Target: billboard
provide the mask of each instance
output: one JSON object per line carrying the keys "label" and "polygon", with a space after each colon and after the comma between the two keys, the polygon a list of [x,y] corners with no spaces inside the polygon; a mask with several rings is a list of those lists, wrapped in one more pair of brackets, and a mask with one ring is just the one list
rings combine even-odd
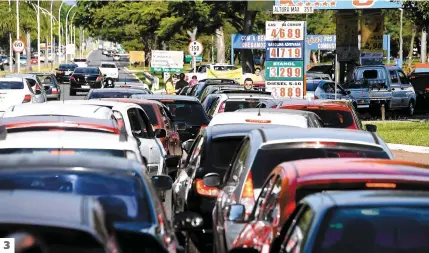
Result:
{"label": "billboard", "polygon": [[143,51],[130,51],[129,54],[130,63],[143,62],[145,62],[145,52]]}
{"label": "billboard", "polygon": [[232,34],[232,47],[235,49],[264,49],[265,47],[265,35],[257,34]]}
{"label": "billboard", "polygon": [[151,53],[151,72],[183,72],[183,69],[184,55],[183,51],[177,51],[157,50],[152,50]]}
{"label": "billboard", "polygon": [[335,50],[336,48],[336,36],[334,35],[307,35],[306,38],[306,50]]}

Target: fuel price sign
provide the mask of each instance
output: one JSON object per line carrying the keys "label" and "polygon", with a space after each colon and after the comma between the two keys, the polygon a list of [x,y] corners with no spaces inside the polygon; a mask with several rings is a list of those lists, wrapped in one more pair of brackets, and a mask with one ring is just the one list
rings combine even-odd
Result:
{"label": "fuel price sign", "polygon": [[276,98],[303,98],[304,94],[303,90],[304,88],[303,81],[267,81],[266,83],[266,87],[267,91],[270,91],[272,96]]}
{"label": "fuel price sign", "polygon": [[297,60],[295,61],[301,60],[302,62],[304,53],[303,50],[303,42],[301,41],[290,41],[288,42],[266,42],[266,58],[268,61],[275,60],[273,61],[280,60]]}
{"label": "fuel price sign", "polygon": [[266,21],[266,35],[265,40],[268,41],[303,41],[305,36],[304,31],[305,31],[304,27],[305,21]]}
{"label": "fuel price sign", "polygon": [[266,70],[265,75],[267,81],[302,81],[304,76],[303,62],[299,61],[265,61]]}

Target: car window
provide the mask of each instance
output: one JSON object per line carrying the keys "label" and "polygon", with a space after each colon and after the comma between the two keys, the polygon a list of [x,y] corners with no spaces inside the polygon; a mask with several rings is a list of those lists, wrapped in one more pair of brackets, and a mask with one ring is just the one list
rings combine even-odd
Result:
{"label": "car window", "polygon": [[261,189],[261,191],[256,201],[251,215],[249,218],[249,220],[254,220],[255,218],[259,218],[261,215],[261,211],[263,210],[263,206],[265,205],[267,195],[268,195],[273,185],[273,179],[276,177],[272,176],[268,178],[267,179]]}
{"label": "car window", "polygon": [[23,82],[15,81],[0,81],[0,90],[11,89],[24,89],[24,86]]}
{"label": "car window", "polygon": [[408,79],[402,71],[398,71],[398,73],[401,84],[409,84],[409,80]]}
{"label": "car window", "polygon": [[143,138],[149,138],[152,136],[153,132],[152,124],[151,123],[147,115],[142,109],[135,108],[138,113],[138,118],[140,122],[140,126],[141,125],[144,132]]}
{"label": "car window", "polygon": [[351,112],[340,110],[315,110],[311,109],[311,110],[307,109],[307,111],[310,111],[315,113],[320,117],[323,122],[324,127],[335,128],[347,128],[355,125]]}
{"label": "car window", "polygon": [[263,209],[261,213],[260,220],[265,221],[267,221],[272,223],[277,226],[280,218],[280,216],[279,195],[280,195],[282,187],[281,188],[282,183],[282,179],[280,176],[276,176],[272,181],[272,188],[267,197],[263,206]]}
{"label": "car window", "polygon": [[74,73],[78,73],[93,74],[98,74],[99,72],[98,68],[75,68]]}
{"label": "car window", "polygon": [[[198,141],[194,147],[190,156],[189,163],[188,162],[189,167],[187,168],[191,169],[194,168],[198,168],[203,161],[201,160],[204,147],[204,136],[201,136],[201,137]],[[192,174],[194,172],[192,171],[188,171],[188,174]]]}
{"label": "car window", "polygon": [[142,124],[140,118],[140,116],[136,108],[129,108],[127,112],[131,127],[131,130],[133,134],[137,137],[142,138],[147,138],[147,133],[145,132],[146,128]]}
{"label": "car window", "polygon": [[225,101],[225,105],[224,112],[233,112],[237,110],[244,109],[252,108],[256,108],[256,107],[260,101],[259,99],[245,100],[230,100],[230,99]]}
{"label": "car window", "polygon": [[398,74],[397,76],[397,71],[393,70],[392,70],[390,71],[389,72],[390,76],[390,80],[392,84],[396,84],[399,83]]}
{"label": "car window", "polygon": [[152,104],[140,104],[140,105],[148,116],[150,120],[152,125],[155,126],[159,124],[158,120],[156,116],[155,109],[154,109]]}
{"label": "car window", "polygon": [[99,67],[104,68],[115,68],[117,67],[113,64],[101,64],[101,66]]}
{"label": "car window", "polygon": [[306,241],[308,232],[310,227],[314,212],[311,208],[307,206],[301,214],[298,219],[294,226],[293,226],[290,234],[286,236],[287,240],[283,243],[281,252],[288,253],[292,253],[302,252]]}
{"label": "car window", "polygon": [[245,168],[247,157],[248,159],[250,148],[250,140],[246,139],[245,141],[238,152],[233,164],[231,173],[229,176],[228,182],[232,184],[235,184],[239,182],[240,175],[242,174],[244,168]]}
{"label": "car window", "polygon": [[205,169],[203,173],[208,173],[213,172],[218,173],[222,178],[225,173],[232,161],[231,161],[236,150],[240,144],[244,137],[245,136],[236,136],[234,137],[225,137],[213,139],[211,143],[210,151],[210,155],[211,167],[209,165],[210,171]]}
{"label": "car window", "polygon": [[218,96],[211,104],[207,109],[207,114],[213,116],[215,114],[219,104],[221,100],[220,96],[219,98]]}
{"label": "car window", "polygon": [[170,112],[174,117],[176,121],[180,121],[184,122],[188,125],[208,125],[209,121],[203,108],[199,102],[183,101],[178,100],[170,101],[163,101],[159,101],[163,103],[168,107]]}

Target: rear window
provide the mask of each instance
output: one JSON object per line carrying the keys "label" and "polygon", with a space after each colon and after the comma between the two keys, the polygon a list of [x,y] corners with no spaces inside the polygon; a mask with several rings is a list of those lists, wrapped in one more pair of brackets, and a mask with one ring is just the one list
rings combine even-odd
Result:
{"label": "rear window", "polygon": [[75,59],[72,61],[77,62],[86,62],[86,59]]}
{"label": "rear window", "polygon": [[234,100],[227,100],[225,103],[225,107],[224,112],[232,112],[240,109],[255,108],[260,102],[260,100],[244,100],[240,101]]}
{"label": "rear window", "polygon": [[111,217],[113,222],[148,221],[152,220],[148,204],[145,205],[147,197],[145,196],[145,192],[142,188],[142,183],[138,176],[124,175],[126,174],[78,172],[47,170],[39,170],[34,172],[20,173],[16,175],[6,174],[0,175],[0,190],[31,190],[59,192],[98,197],[101,203],[105,208],[106,214]]}
{"label": "rear window", "polygon": [[229,164],[230,164],[232,159],[235,152],[242,140],[243,140],[244,136],[240,137],[232,138],[231,137],[225,138],[219,138],[212,140],[210,156],[211,162],[212,167],[213,171],[205,171],[205,173],[215,172],[223,176],[228,168]]}
{"label": "rear window", "polygon": [[413,74],[410,76],[410,80],[412,85],[416,91],[420,91],[424,92],[426,88],[429,88],[429,73],[423,73],[421,74]]}
{"label": "rear window", "polygon": [[346,157],[365,158],[374,158],[389,159],[388,155],[383,151],[378,149],[370,149],[370,147],[355,148],[353,149],[347,146],[342,147],[312,148],[294,148],[286,144],[280,144],[270,147],[267,149],[260,149],[256,156],[251,169],[255,188],[260,188],[269,174],[275,167],[281,163],[296,160],[323,158],[342,158]]}
{"label": "rear window", "polygon": [[152,104],[139,104],[146,113],[149,118],[150,121],[152,125],[158,125],[158,118],[157,120],[156,114],[154,108]]}
{"label": "rear window", "polygon": [[346,128],[351,127],[356,125],[354,121],[351,113],[349,112],[337,110],[315,110],[301,109],[316,113],[322,120],[324,124],[324,127],[333,128]]}
{"label": "rear window", "polygon": [[132,95],[137,94],[148,94],[148,93],[142,90],[138,90],[131,92],[126,92],[110,91],[106,91],[106,89],[103,90],[105,91],[96,91],[91,92],[88,96],[88,99],[103,98],[128,98]]}
{"label": "rear window", "polygon": [[50,75],[40,75],[36,76],[41,80],[41,83],[47,85],[45,84],[49,84],[55,87],[56,85],[55,78]]}
{"label": "rear window", "polygon": [[93,155],[100,156],[119,157],[126,158],[126,152],[123,150],[96,149],[68,149],[46,148],[40,149],[36,148],[12,148],[8,149],[0,149],[0,154],[50,154],[54,155],[59,154],[82,155]]}
{"label": "rear window", "polygon": [[199,126],[204,125],[208,125],[209,121],[203,108],[201,104],[199,103],[187,101],[180,101],[176,100],[171,101],[169,100],[167,101],[159,100],[168,107],[175,120],[176,121],[180,121],[184,122],[188,125],[195,125]]}
{"label": "rear window", "polygon": [[356,249],[356,252],[425,252],[429,251],[429,238],[426,232],[429,226],[429,221],[427,218],[429,214],[429,209],[427,208],[409,206],[401,207],[341,207],[333,209],[326,215],[317,234],[316,242],[313,248],[327,253],[340,252],[345,246],[350,249]]}
{"label": "rear window", "polygon": [[307,87],[306,90],[308,91],[312,91],[314,92],[318,86],[318,85],[321,80],[317,80],[311,79],[313,80],[308,80],[306,86]]}
{"label": "rear window", "polygon": [[73,70],[78,67],[77,65],[73,64],[61,64],[59,67],[59,69],[66,70]]}
{"label": "rear window", "polygon": [[77,73],[95,74],[99,73],[98,69],[96,68],[75,68],[74,72]]}
{"label": "rear window", "polygon": [[23,89],[24,87],[24,86],[23,82],[13,81],[0,81],[0,90],[11,89]]}
{"label": "rear window", "polygon": [[112,64],[103,64],[102,63],[101,68],[116,68],[116,66]]}

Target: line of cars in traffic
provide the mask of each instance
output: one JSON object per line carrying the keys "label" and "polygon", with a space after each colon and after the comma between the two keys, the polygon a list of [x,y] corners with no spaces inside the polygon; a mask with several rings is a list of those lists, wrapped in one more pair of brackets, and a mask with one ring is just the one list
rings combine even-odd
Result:
{"label": "line of cars in traffic", "polygon": [[[58,247],[47,236],[51,230],[64,249],[68,247],[81,250],[97,249],[101,252],[197,252],[249,252],[354,251],[358,252],[397,249],[427,250],[425,213],[427,198],[425,191],[428,180],[428,166],[393,160],[392,152],[378,135],[374,125],[363,126],[352,101],[279,99],[256,87],[247,89],[230,79],[206,79],[179,95],[153,95],[141,84],[128,85],[116,83],[112,89],[91,89],[84,100],[52,101],[45,103],[17,103],[6,108],[1,119],[0,161],[0,180],[3,191],[14,191],[7,196],[15,209],[26,208],[20,201],[27,198],[40,202],[61,198],[62,210],[81,210],[74,213],[61,211],[48,203],[33,212],[33,219],[6,231],[10,233],[28,226],[50,227],[41,237],[49,247]],[[45,218],[57,210],[54,220],[48,224]],[[15,221],[21,218],[7,214]],[[66,193],[74,193],[81,196],[70,196]]]}

